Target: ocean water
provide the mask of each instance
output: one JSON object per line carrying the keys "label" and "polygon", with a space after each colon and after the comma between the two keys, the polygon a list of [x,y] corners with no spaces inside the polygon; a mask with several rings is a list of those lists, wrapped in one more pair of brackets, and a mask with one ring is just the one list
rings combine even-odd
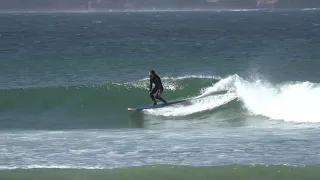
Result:
{"label": "ocean water", "polygon": [[[93,179],[256,179],[320,179],[320,115],[319,111],[320,93],[320,11],[316,9],[300,10],[267,10],[205,11],[103,12],[92,13],[76,12],[25,13],[4,12],[0,14],[0,179]],[[148,72],[153,68],[162,79],[165,88],[163,97],[169,101],[189,99],[183,103],[163,108],[133,112],[126,108],[152,104],[148,91]]]}

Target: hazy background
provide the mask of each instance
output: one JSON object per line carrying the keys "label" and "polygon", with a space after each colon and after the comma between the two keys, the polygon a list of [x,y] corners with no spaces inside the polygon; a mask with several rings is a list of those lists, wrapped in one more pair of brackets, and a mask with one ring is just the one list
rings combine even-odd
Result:
{"label": "hazy background", "polygon": [[247,9],[254,8],[313,8],[320,7],[320,0],[0,0],[0,10],[69,10],[87,10],[91,11],[98,10],[104,10],[147,9],[217,9],[234,8],[239,9],[243,8]]}

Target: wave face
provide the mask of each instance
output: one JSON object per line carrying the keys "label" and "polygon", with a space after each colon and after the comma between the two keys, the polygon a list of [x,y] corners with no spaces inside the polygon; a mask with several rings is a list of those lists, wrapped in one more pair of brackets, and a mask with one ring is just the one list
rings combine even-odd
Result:
{"label": "wave face", "polygon": [[[204,76],[167,77],[163,78],[165,89],[163,96],[169,100],[188,99],[187,102],[159,109],[146,110],[141,112],[149,117],[160,117],[181,118],[192,117],[192,119],[197,119],[204,116],[209,117],[213,117],[217,112],[229,110],[236,117],[251,116],[261,116],[268,119],[295,122],[303,122],[320,123],[320,114],[316,112],[320,101],[320,84],[309,82],[286,82],[282,84],[273,84],[258,78],[245,79],[235,74],[224,78]],[[129,107],[134,107],[142,105],[149,105],[151,101],[148,95],[148,79],[142,79],[137,81],[122,83],[108,82],[102,85],[96,86],[70,86],[12,89],[0,90],[0,97],[2,100],[0,104],[2,123],[9,123],[15,117],[24,117],[28,116],[39,117],[55,118],[55,122],[69,120],[75,117],[79,120],[85,116],[88,120],[82,119],[80,124],[86,121],[86,124],[95,123],[94,119],[98,117],[112,121],[109,119],[119,119],[130,116],[126,109]]]}
{"label": "wave face", "polygon": [[58,180],[71,179],[90,179],[94,180],[105,179],[111,179],[115,180],[120,179],[140,179],[138,180],[150,179],[150,174],[153,179],[185,179],[189,180],[201,179],[221,179],[232,180],[236,179],[243,180],[250,179],[271,180],[269,179],[278,180],[289,180],[302,179],[315,180],[319,178],[319,167],[317,166],[294,167],[286,166],[231,166],[209,167],[176,166],[174,165],[159,165],[155,166],[146,166],[125,168],[113,169],[58,169],[58,167],[53,169],[37,169],[15,170],[4,170],[0,171],[0,179],[14,179],[18,180],[21,179],[28,180],[30,179],[35,180],[46,179],[46,178]]}
{"label": "wave face", "polygon": [[[123,83],[108,82],[102,85],[92,85],[88,86],[84,85],[78,86],[68,86],[48,87],[13,89],[0,90],[0,97],[2,100],[0,103],[1,112],[15,111],[38,112],[42,112],[64,107],[70,110],[100,109],[104,110],[122,108],[131,105],[137,105],[143,103],[150,103],[148,92],[148,79],[143,79],[138,81]],[[207,86],[218,81],[218,79],[209,77],[201,77],[189,76],[191,77],[171,78],[164,78],[165,84],[164,84],[166,92],[164,92],[168,97],[183,98],[194,95],[196,94],[199,88]],[[124,109],[117,109],[121,111]]]}

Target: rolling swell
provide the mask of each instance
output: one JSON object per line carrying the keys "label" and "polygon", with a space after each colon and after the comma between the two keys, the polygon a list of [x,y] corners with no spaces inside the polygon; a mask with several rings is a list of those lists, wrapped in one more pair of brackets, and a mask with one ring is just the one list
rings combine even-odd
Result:
{"label": "rolling swell", "polygon": [[[0,129],[51,129],[98,128],[119,128],[128,126],[128,121],[133,121],[134,127],[141,127],[140,122],[143,117],[139,116],[130,117],[131,113],[127,111],[127,107],[134,107],[151,103],[148,93],[148,79],[143,79],[132,82],[119,83],[113,82],[107,82],[101,85],[90,86],[86,85],[74,86],[43,87],[11,89],[4,89],[0,90]],[[167,100],[177,99],[182,99],[194,96],[200,92],[203,87],[207,87],[218,81],[218,78],[210,77],[206,77],[186,76],[188,77],[168,78],[163,78],[165,89],[164,95]]]}
{"label": "rolling swell", "polygon": [[303,179],[314,180],[318,179],[320,175],[318,166],[291,167],[289,166],[276,165],[268,166],[231,166],[209,167],[176,166],[174,165],[157,165],[155,166],[147,166],[112,169],[27,169],[5,170],[0,170],[0,179],[31,180],[53,179],[57,180],[78,179],[85,179],[100,180],[104,179],[113,180],[123,180],[128,179],[132,180],[157,179],[177,179],[196,180],[206,179],[245,180],[249,179],[270,180],[299,180]]}
{"label": "rolling swell", "polygon": [[[1,112],[15,111],[32,112],[40,112],[58,108],[65,108],[72,111],[77,110],[81,110],[92,109],[105,111],[107,109],[127,108],[128,106],[136,106],[140,104],[150,104],[150,99],[148,93],[148,79],[143,79],[134,82],[120,83],[108,82],[102,85],[90,85],[70,86],[48,87],[30,88],[12,89],[0,90],[0,97],[2,100],[0,103]],[[183,78],[164,78],[164,83],[165,89],[164,96],[168,99],[185,98],[189,96],[196,95],[202,88],[210,85],[218,81],[217,79],[208,77],[203,78],[193,77],[187,77]]]}

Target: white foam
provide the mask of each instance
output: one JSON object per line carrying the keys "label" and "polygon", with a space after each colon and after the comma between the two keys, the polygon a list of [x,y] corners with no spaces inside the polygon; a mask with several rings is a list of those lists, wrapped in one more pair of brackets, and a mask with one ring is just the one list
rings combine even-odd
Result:
{"label": "white foam", "polygon": [[262,11],[262,9],[230,9],[229,11],[239,12],[243,12],[254,11]]}
{"label": "white foam", "polygon": [[201,92],[202,92],[200,96],[196,97],[199,98],[204,97],[213,93],[216,92],[228,90],[228,91],[233,90],[234,85],[235,81],[239,78],[237,75],[233,75],[221,80],[212,86],[209,87],[202,90]]}
{"label": "white foam", "polygon": [[305,11],[311,11],[318,10],[318,8],[305,8],[301,10]]}
{"label": "white foam", "polygon": [[261,115],[269,117],[276,120],[280,120],[298,122],[320,122],[320,113],[318,113],[319,109],[320,99],[320,85],[308,82],[302,82],[292,83],[281,85],[276,86],[269,83],[258,81],[252,82],[241,80],[235,82],[236,92],[240,98],[243,102],[245,106],[252,114],[257,115]]}
{"label": "white foam", "polygon": [[164,77],[161,79],[167,79],[178,80],[191,78],[198,79],[221,79],[221,77],[216,76],[212,76],[196,75],[186,75],[186,76],[170,77]]}
{"label": "white foam", "polygon": [[202,98],[191,100],[189,105],[182,105],[172,106],[158,109],[154,109],[144,110],[149,114],[153,115],[170,116],[184,116],[204,111],[213,109],[223,105],[229,102],[237,97],[236,94],[232,93],[228,93],[228,94],[214,96],[210,96],[205,98]]}
{"label": "white foam", "polygon": [[[125,84],[129,84],[128,88],[133,87],[144,89],[149,89],[149,81],[145,80],[139,80],[141,81],[127,83]],[[172,81],[168,82],[163,82],[163,85],[166,90],[171,90],[173,91],[178,89],[181,88],[176,82]]]}
{"label": "white foam", "polygon": [[[213,76],[197,75],[186,75],[184,76],[169,77],[167,76],[161,77],[162,80],[181,80],[193,78],[194,79],[218,79],[218,80],[222,79],[221,77],[217,76]],[[144,78],[138,81],[145,81],[145,82],[149,81],[149,78]]]}
{"label": "white foam", "polygon": [[[161,78],[163,82],[162,82],[165,89],[175,91],[173,90],[183,89],[183,87],[179,86],[177,80],[181,80],[193,78],[196,79],[221,79],[220,77],[212,76],[193,75],[192,75],[187,75],[187,76],[169,77],[163,77]],[[148,89],[149,87],[149,78],[144,78],[140,80],[135,82],[132,82],[124,83],[130,85],[129,87],[132,86],[137,88]]]}

